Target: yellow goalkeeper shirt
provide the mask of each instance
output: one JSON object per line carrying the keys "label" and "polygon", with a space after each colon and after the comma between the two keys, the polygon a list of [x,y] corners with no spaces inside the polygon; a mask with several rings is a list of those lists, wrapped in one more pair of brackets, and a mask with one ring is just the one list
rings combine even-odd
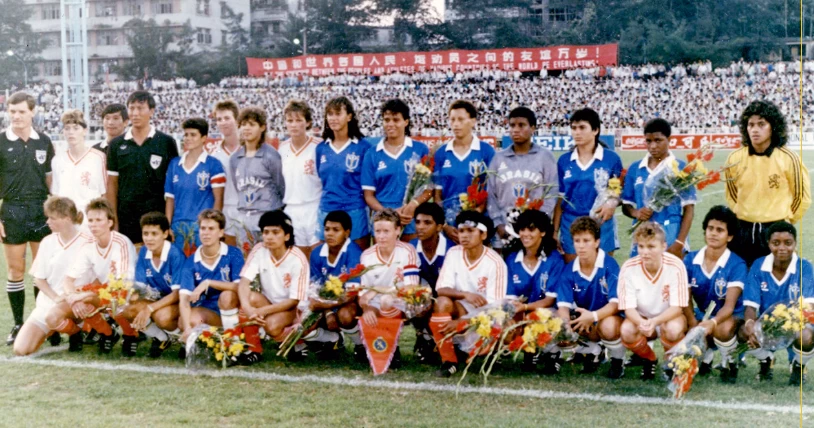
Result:
{"label": "yellow goalkeeper shirt", "polygon": [[735,164],[726,171],[726,197],[728,205],[736,214],[739,219],[754,223],[762,223],[785,220],[795,223],[801,219],[811,204],[810,181],[809,174],[798,155],[786,147],[769,149],[764,154],[751,154],[747,146],[733,152],[728,156],[727,165]]}

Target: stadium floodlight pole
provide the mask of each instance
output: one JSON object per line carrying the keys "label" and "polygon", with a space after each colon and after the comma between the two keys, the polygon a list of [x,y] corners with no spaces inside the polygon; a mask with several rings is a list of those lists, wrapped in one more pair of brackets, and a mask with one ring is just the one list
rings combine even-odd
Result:
{"label": "stadium floodlight pole", "polygon": [[28,78],[27,73],[27,65],[25,61],[12,50],[8,50],[5,54],[9,57],[13,57],[20,61],[22,63],[24,70],[24,85],[27,89],[27,82]]}

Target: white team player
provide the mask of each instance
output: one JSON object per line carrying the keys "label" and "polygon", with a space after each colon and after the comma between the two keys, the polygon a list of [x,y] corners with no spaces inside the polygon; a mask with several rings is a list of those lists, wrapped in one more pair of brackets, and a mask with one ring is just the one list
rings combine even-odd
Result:
{"label": "white team player", "polygon": [[213,146],[206,146],[206,151],[222,163],[226,178],[223,201],[223,213],[226,218],[226,226],[224,240],[227,245],[236,246],[237,226],[234,221],[237,217],[238,195],[229,161],[232,155],[240,146],[239,133],[237,123],[239,112],[238,104],[231,100],[226,100],[216,103],[214,110],[217,128],[223,136],[221,143]]}
{"label": "white team player", "polygon": [[[99,150],[86,146],[85,139],[87,132],[87,125],[80,110],[69,110],[62,115],[63,133],[68,145],[67,150],[62,152],[58,152],[52,161],[53,180],[51,187],[51,194],[70,198],[79,209],[83,210],[91,200],[106,196],[107,171],[105,154]],[[83,231],[88,232],[86,219],[83,223]]]}
{"label": "white team player", "polygon": [[296,245],[308,256],[312,247],[320,241],[317,235],[318,210],[322,192],[322,182],[316,171],[316,148],[320,141],[307,133],[312,125],[312,112],[309,106],[304,102],[296,100],[290,100],[284,110],[285,123],[287,132],[290,138],[280,144],[279,153],[282,159],[283,169],[283,175],[286,185],[284,198],[285,212],[293,221],[295,240]]}
{"label": "white team player", "polygon": [[[15,355],[29,355],[37,350],[51,331],[47,321],[48,312],[63,298],[62,282],[69,266],[73,263],[76,253],[84,244],[92,242],[93,236],[81,232],[77,226],[82,223],[83,215],[69,198],[52,196],[44,203],[44,210],[48,219],[47,223],[53,233],[43,239],[30,271],[36,285],[40,291],[36,300],[36,306],[27,319],[16,339],[13,348]],[[81,334],[75,334],[69,338],[69,351],[76,352],[81,350],[83,343]],[[56,337],[60,337],[57,331]]]}

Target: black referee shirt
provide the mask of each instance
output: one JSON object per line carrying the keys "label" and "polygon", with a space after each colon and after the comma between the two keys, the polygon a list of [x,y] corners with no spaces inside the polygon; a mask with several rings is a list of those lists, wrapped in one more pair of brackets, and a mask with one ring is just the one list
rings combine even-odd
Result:
{"label": "black referee shirt", "polygon": [[146,212],[154,211],[165,212],[164,189],[165,177],[171,160],[179,155],[175,140],[171,137],[152,128],[147,138],[141,146],[135,143],[130,130],[122,136],[117,137],[110,142],[107,151],[107,166],[109,175],[118,176],[118,216],[136,216],[137,219]]}
{"label": "black referee shirt", "polygon": [[45,201],[50,193],[45,180],[47,174],[51,173],[51,162],[54,157],[55,153],[51,140],[47,135],[40,135],[32,129],[29,139],[26,143],[9,128],[0,135],[0,199],[7,201]]}

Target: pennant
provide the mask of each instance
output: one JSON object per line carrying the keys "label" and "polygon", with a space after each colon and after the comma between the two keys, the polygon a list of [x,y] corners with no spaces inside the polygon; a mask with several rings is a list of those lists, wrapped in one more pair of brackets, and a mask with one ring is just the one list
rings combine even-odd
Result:
{"label": "pennant", "polygon": [[378,317],[377,324],[375,327],[367,325],[362,318],[360,318],[359,329],[369,362],[373,371],[374,375],[378,376],[386,372],[389,367],[398,345],[398,341],[401,331],[403,323],[403,319],[399,318],[388,318]]}
{"label": "pennant", "polygon": [[440,332],[442,328],[447,322],[453,320],[449,314],[437,314],[439,315],[434,315],[430,318],[429,325],[441,357],[442,361],[447,362],[458,363],[457,355],[451,339],[449,339],[440,344],[438,343],[444,338],[444,334]]}

